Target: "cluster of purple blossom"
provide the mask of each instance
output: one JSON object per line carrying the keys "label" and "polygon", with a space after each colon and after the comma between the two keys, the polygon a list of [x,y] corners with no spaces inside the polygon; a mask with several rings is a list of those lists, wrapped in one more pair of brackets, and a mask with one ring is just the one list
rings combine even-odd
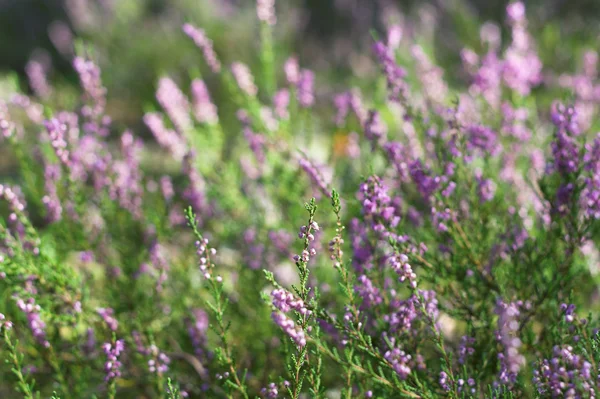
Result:
{"label": "cluster of purple blossom", "polygon": [[41,345],[46,348],[50,348],[50,343],[47,338],[46,329],[46,323],[42,319],[40,315],[41,307],[36,303],[34,298],[30,298],[25,300],[19,298],[16,303],[18,308],[26,315],[29,327],[35,340]]}
{"label": "cluster of purple blossom", "polygon": [[105,365],[105,370],[106,374],[105,381],[109,382],[121,376],[121,370],[122,364],[119,359],[122,352],[124,351],[125,347],[123,340],[118,340],[113,344],[109,343],[105,343],[102,347],[107,359]]}
{"label": "cluster of purple blossom", "polygon": [[201,272],[205,279],[210,279],[212,275],[212,268],[214,267],[211,261],[211,256],[215,256],[217,252],[215,248],[208,247],[209,241],[205,238],[201,241],[199,240],[195,242],[196,252],[197,257],[198,255],[199,268]]}

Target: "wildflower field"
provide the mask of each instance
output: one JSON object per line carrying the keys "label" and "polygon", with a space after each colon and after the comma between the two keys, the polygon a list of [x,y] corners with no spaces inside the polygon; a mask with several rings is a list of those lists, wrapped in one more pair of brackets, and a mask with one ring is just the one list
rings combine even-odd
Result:
{"label": "wildflower field", "polygon": [[[585,12],[574,18],[553,1],[497,2],[497,13],[468,0],[410,1],[189,0],[157,1],[66,0],[35,9],[49,21],[31,19],[34,41],[17,35],[26,52],[0,65],[0,86],[0,398],[245,398],[596,398],[600,388],[600,80],[598,73],[599,18]],[[0,31],[8,32],[19,2],[5,2]],[[0,48],[12,55],[8,34]]]}

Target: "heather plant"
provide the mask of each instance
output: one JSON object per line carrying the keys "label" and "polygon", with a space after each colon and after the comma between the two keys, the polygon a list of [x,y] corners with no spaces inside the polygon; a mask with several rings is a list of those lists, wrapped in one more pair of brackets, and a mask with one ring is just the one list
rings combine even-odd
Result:
{"label": "heather plant", "polygon": [[[2,393],[5,397],[108,398],[134,397],[321,398],[479,398],[486,397],[595,398],[600,388],[597,282],[600,199],[600,136],[596,136],[598,103],[597,53],[584,53],[581,71],[564,73],[542,62],[521,1],[507,5],[505,39],[496,24],[483,24],[477,49],[463,48],[461,73],[437,65],[429,42],[401,25],[390,26],[386,37],[372,37],[372,57],[379,67],[368,92],[350,86],[333,96],[320,90],[326,83],[292,54],[277,54],[275,1],[257,0],[260,68],[251,69],[243,60],[226,62],[204,30],[190,21],[182,25],[180,33],[194,44],[206,65],[193,70],[189,89],[166,73],[156,82],[156,100],[141,118],[151,137],[114,124],[107,110],[107,93],[92,48],[80,45],[71,63],[81,85],[81,95],[66,104],[51,100],[56,89],[31,65],[33,97],[17,91],[0,104],[0,142],[18,163],[18,173],[0,184],[0,313]],[[230,113],[215,106],[208,79],[226,96]],[[237,120],[225,123],[223,115],[234,115]]]}

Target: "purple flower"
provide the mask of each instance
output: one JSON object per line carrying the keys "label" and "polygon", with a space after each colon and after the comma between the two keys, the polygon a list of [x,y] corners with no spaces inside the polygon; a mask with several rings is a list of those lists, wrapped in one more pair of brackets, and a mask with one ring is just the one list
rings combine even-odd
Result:
{"label": "purple flower", "polygon": [[372,142],[373,146],[383,140],[384,140],[387,133],[387,127],[381,118],[378,112],[370,109],[364,128],[365,132],[365,136],[368,140]]}
{"label": "purple flower", "polygon": [[181,161],[188,151],[186,140],[173,130],[167,129],[160,115],[156,113],[148,113],[144,115],[143,120],[146,125],[154,136],[159,145],[167,150],[176,160]]}
{"label": "purple flower", "polygon": [[496,189],[496,183],[490,179],[485,179],[480,176],[476,176],[477,184],[477,192],[481,203],[483,203],[492,200],[494,197]]}
{"label": "purple flower", "polygon": [[276,23],[275,4],[275,0],[257,0],[256,7],[257,15],[258,19],[265,23],[269,25],[275,25]]}
{"label": "purple flower", "polygon": [[141,150],[142,144],[141,140],[135,138],[131,132],[126,131],[121,138],[121,150],[125,159],[116,161],[112,165],[112,169],[114,176],[109,187],[109,195],[112,200],[117,200],[122,208],[128,210],[135,218],[140,219],[142,216],[142,196],[143,192],[141,171],[139,165],[139,154]]}
{"label": "purple flower", "polygon": [[478,150],[488,154],[493,155],[499,150],[497,143],[497,135],[491,128],[481,125],[475,124],[465,127],[465,133],[467,140],[467,148],[472,151]]}
{"label": "purple flower", "polygon": [[58,193],[58,185],[61,175],[60,165],[46,164],[44,173],[45,183],[44,183],[46,194],[42,199],[42,201],[46,208],[46,215],[48,222],[53,223],[59,221],[62,217],[63,210]]}
{"label": "purple flower", "polygon": [[106,373],[105,381],[109,383],[115,379],[121,376],[121,371],[122,363],[118,360],[125,347],[123,340],[117,340],[114,344],[108,343],[103,344],[103,350],[107,358],[104,369]]}
{"label": "purple flower", "polygon": [[272,302],[273,306],[283,312],[286,313],[293,309],[298,312],[303,316],[312,314],[311,312],[305,305],[301,298],[296,298],[293,294],[283,289],[276,289],[271,292]]}
{"label": "purple flower", "polygon": [[0,101],[0,138],[8,138],[13,135],[14,125],[10,118],[6,104],[2,101]]}
{"label": "purple flower", "polygon": [[110,330],[115,331],[117,330],[118,326],[118,321],[113,317],[114,313],[114,310],[110,308],[99,308],[98,307],[97,312],[102,318],[105,323]]}
{"label": "purple flower", "polygon": [[183,133],[187,131],[191,128],[192,124],[189,114],[191,109],[188,98],[184,95],[174,81],[167,77],[162,77],[158,83],[158,88],[156,94],[156,98],[158,102],[165,111],[173,124],[178,131]]}
{"label": "purple flower", "polygon": [[496,333],[496,338],[503,348],[501,353],[498,354],[501,369],[498,377],[501,384],[514,384],[521,368],[525,363],[525,357],[518,352],[522,344],[518,334],[520,325],[519,321],[521,302],[506,303],[499,299],[496,306],[495,312],[498,316],[498,329]]}
{"label": "purple flower", "polygon": [[[86,100],[89,104],[88,106],[84,107],[83,112],[84,116],[94,119],[99,118],[104,112],[106,101],[106,89],[102,86],[100,70],[98,66],[94,63],[81,57],[74,57],[73,65],[79,76],[80,82],[85,94]],[[106,134],[102,130],[98,130],[98,133]]]}
{"label": "purple flower", "polygon": [[44,122],[44,124],[50,139],[50,143],[55,153],[59,160],[67,169],[70,165],[70,158],[69,151],[67,148],[67,126],[63,123],[61,123],[58,119],[54,118]]}
{"label": "purple flower", "polygon": [[17,307],[26,315],[31,332],[36,341],[44,347],[47,348],[51,346],[47,339],[46,332],[46,323],[41,319],[40,314],[41,309],[39,305],[36,304],[34,298],[30,298],[26,300],[17,299]]}
{"label": "purple flower", "polygon": [[471,356],[474,354],[475,350],[473,347],[476,341],[474,337],[471,337],[466,335],[461,338],[458,350],[458,361],[460,365],[465,364],[469,356]]}
{"label": "purple flower", "polygon": [[12,329],[13,324],[11,321],[7,320],[4,314],[0,313],[0,330],[5,329],[3,330],[8,330]]}
{"label": "purple flower", "polygon": [[202,51],[206,62],[213,73],[219,73],[221,70],[221,64],[213,48],[213,42],[206,36],[205,32],[201,29],[197,28],[190,24],[184,24],[183,29],[184,33],[190,37],[194,42]]}
{"label": "purple flower", "polygon": [[421,194],[424,199],[429,200],[432,195],[438,189],[440,182],[440,177],[432,177],[429,172],[425,169],[420,160],[414,160],[409,166],[409,172],[411,177],[413,181],[416,185],[418,190]]}
{"label": "purple flower", "polygon": [[417,287],[416,275],[413,271],[411,266],[408,262],[409,260],[407,256],[403,254],[395,255],[389,258],[389,262],[391,267],[396,273],[398,276],[398,280],[401,282],[407,281],[413,289]]}
{"label": "purple flower", "polygon": [[411,49],[411,55],[415,58],[417,67],[417,73],[426,99],[430,102],[439,106],[444,104],[448,92],[448,88],[443,78],[443,70],[440,68],[432,64],[428,57],[423,50],[421,46],[417,45],[413,45]]}
{"label": "purple flower", "polygon": [[300,78],[300,69],[298,61],[296,57],[291,57],[284,63],[284,70],[286,77],[286,79],[289,85],[294,86],[298,85]]}
{"label": "purple flower", "polygon": [[566,107],[560,103],[555,103],[552,108],[551,115],[552,121],[556,128],[555,139],[551,145],[554,158],[554,167],[560,174],[567,174],[575,172],[579,169],[580,163],[580,151],[579,146],[575,138],[580,132],[579,126],[577,122],[577,117],[576,110],[572,107]]}
{"label": "purple flower", "polygon": [[584,157],[584,169],[589,174],[585,179],[585,186],[582,192],[581,197],[583,202],[582,207],[585,211],[588,217],[596,219],[600,219],[600,134],[598,134],[592,144],[587,144],[585,148],[586,151]]}
{"label": "purple flower", "polygon": [[243,130],[244,138],[245,138],[259,165],[262,166],[265,162],[266,158],[265,153],[265,138],[262,134],[254,133],[250,127],[246,126]]}
{"label": "purple flower", "polygon": [[314,103],[315,99],[314,94],[314,73],[309,70],[303,69],[300,73],[297,85],[297,98],[299,103],[301,107],[306,108],[311,107]]}
{"label": "purple flower", "polygon": [[384,353],[384,357],[386,361],[388,361],[393,370],[397,373],[399,378],[402,380],[406,379],[411,372],[410,363],[412,358],[411,355],[405,353],[404,351],[397,347],[393,347]]}
{"label": "purple flower", "polygon": [[156,374],[161,375],[165,374],[169,369],[169,365],[171,361],[169,357],[164,353],[155,345],[151,345],[148,349],[151,359],[147,361],[149,371]]}
{"label": "purple flower", "polygon": [[210,354],[207,350],[207,334],[209,326],[209,321],[207,313],[201,309],[194,309],[192,312],[192,317],[186,321],[188,334],[191,340],[195,355],[202,361],[206,360]]}
{"label": "purple flower", "polygon": [[46,68],[43,63],[34,59],[32,59],[26,64],[25,71],[29,80],[29,83],[35,95],[42,99],[45,99],[49,97],[52,91],[51,87],[48,83],[46,73]]}
{"label": "purple flower", "polygon": [[331,197],[331,192],[321,172],[308,158],[303,157],[299,159],[299,165],[305,172],[309,177],[314,186],[315,186],[319,189],[321,193],[327,197]]}
{"label": "purple flower", "polygon": [[207,216],[209,211],[205,193],[205,182],[203,177],[198,171],[196,167],[196,155],[194,151],[190,151],[185,156],[183,160],[183,172],[188,180],[188,185],[183,193],[183,197],[200,215]]}
{"label": "purple flower", "polygon": [[391,234],[391,230],[397,226],[400,221],[400,217],[396,208],[392,202],[392,200],[388,193],[388,189],[380,180],[377,176],[370,176],[365,183],[361,184],[358,197],[362,204],[362,212],[366,220],[370,222],[372,229],[383,236],[387,236]]}
{"label": "purple flower", "polygon": [[296,326],[294,322],[283,313],[280,311],[273,311],[272,314],[272,318],[275,323],[295,342],[297,346],[302,347],[306,346],[306,339],[304,331],[298,326]]}
{"label": "purple flower", "polygon": [[287,119],[289,116],[288,108],[290,100],[290,93],[288,89],[281,89],[274,94],[273,101],[273,106],[274,112],[277,117],[281,119]]}
{"label": "purple flower", "polygon": [[254,78],[251,72],[248,67],[244,64],[240,62],[236,62],[231,65],[231,71],[236,81],[238,86],[242,92],[249,96],[253,97],[257,95],[258,89],[254,82]]}
{"label": "purple flower", "polygon": [[261,394],[263,398],[274,399],[278,398],[279,392],[276,384],[271,382],[268,386],[261,389]]}
{"label": "purple flower", "polygon": [[361,297],[362,301],[361,308],[365,309],[369,309],[383,302],[383,297],[380,292],[380,291],[367,276],[363,274],[358,277],[356,285],[354,287],[354,291]]}
{"label": "purple flower", "polygon": [[218,123],[219,120],[216,107],[211,100],[209,92],[203,80],[199,79],[193,79],[191,86],[191,90],[193,101],[193,109],[196,120],[201,123],[214,124]]}
{"label": "purple flower", "polygon": [[392,101],[400,101],[407,98],[408,90],[408,86],[404,80],[406,73],[402,67],[398,66],[394,58],[394,53],[392,49],[387,47],[383,42],[379,41],[374,44],[374,51],[385,76],[387,81],[389,97]]}

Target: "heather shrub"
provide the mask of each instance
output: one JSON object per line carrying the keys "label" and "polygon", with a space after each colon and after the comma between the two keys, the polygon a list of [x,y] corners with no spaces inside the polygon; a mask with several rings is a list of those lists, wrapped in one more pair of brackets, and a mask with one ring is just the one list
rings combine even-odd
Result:
{"label": "heather shrub", "polygon": [[[363,75],[362,90],[351,86],[334,95],[319,96],[326,81],[291,54],[278,53],[274,1],[256,1],[260,66],[252,70],[241,60],[226,63],[205,31],[191,22],[183,24],[180,35],[195,45],[205,64],[188,72],[192,83],[186,88],[166,72],[156,83],[156,102],[147,106],[139,132],[113,123],[107,108],[107,92],[92,47],[79,44],[71,63],[82,87],[77,97],[58,92],[40,68],[28,71],[33,96],[16,90],[0,103],[0,144],[18,165],[17,172],[0,183],[0,311],[2,394],[6,397],[107,398],[279,398],[422,398],[543,397],[595,398],[600,387],[597,278],[600,205],[600,136],[596,136],[599,95],[596,52],[585,51],[577,71],[558,71],[541,60],[522,2],[509,3],[506,10],[507,37],[492,23],[482,25],[477,49],[463,48],[461,70],[436,65],[430,41],[402,25],[392,25],[385,36],[373,35],[371,54],[378,72]],[[223,99],[225,110],[216,106],[207,79]]]}

